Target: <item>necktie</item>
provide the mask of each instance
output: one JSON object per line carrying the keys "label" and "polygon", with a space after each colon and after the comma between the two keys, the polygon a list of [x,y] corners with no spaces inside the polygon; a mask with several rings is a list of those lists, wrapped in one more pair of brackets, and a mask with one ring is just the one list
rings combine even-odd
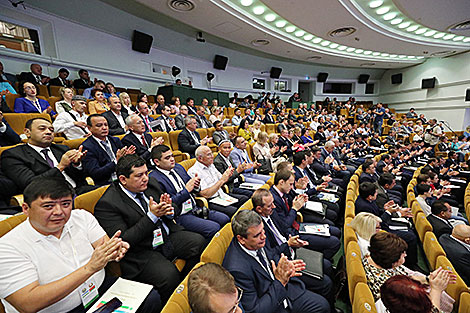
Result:
{"label": "necktie", "polygon": [[[291,209],[289,206],[287,196],[285,195],[284,194],[283,199],[287,208],[288,213]],[[292,224],[293,228],[297,230],[298,231],[300,227],[299,223],[298,222],[294,220]]]}
{"label": "necktie", "polygon": [[39,113],[42,113],[40,104],[38,99],[37,98],[34,102],[33,100],[33,105],[35,106]]}
{"label": "necktie", "polygon": [[41,79],[40,75],[36,75],[36,80],[38,84],[41,84]]}
{"label": "necktie", "polygon": [[[178,175],[172,170],[171,169],[170,174],[176,182],[180,188],[184,189],[185,187],[183,183],[178,179],[179,175]],[[193,209],[196,207],[196,202],[191,193],[189,193]]]}
{"label": "necktie", "polygon": [[268,224],[271,229],[272,231],[273,229],[273,233],[278,245],[280,245],[284,242],[278,237],[276,230],[276,229],[271,219],[269,218],[267,221]]}
{"label": "necktie", "polygon": [[[173,255],[174,249],[169,237],[163,225],[161,218],[159,218],[156,223],[157,228],[160,228],[162,233],[164,244],[159,246],[161,249],[162,254],[168,259],[171,259]],[[145,212],[148,212],[148,205],[144,198],[143,193],[138,193],[137,192],[136,197],[139,201],[140,202],[142,207]]]}
{"label": "necktie", "polygon": [[148,117],[146,116],[144,116],[144,120],[146,124],[147,128],[149,132],[152,130],[149,124]]}
{"label": "necktie", "polygon": [[262,265],[265,270],[269,273],[268,265],[262,253],[262,251],[260,248],[256,253],[258,258]]}
{"label": "necktie", "polygon": [[110,147],[108,142],[103,140],[104,141],[101,141],[102,144],[111,161],[114,161],[115,160],[115,156],[113,152]]}
{"label": "necktie", "polygon": [[148,148],[147,143],[145,139],[145,135],[144,137],[143,133],[141,137],[143,146],[147,148],[147,146]]}
{"label": "necktie", "polygon": [[166,118],[162,119],[164,120],[165,127],[165,131],[167,132],[171,131],[171,129],[168,123]]}
{"label": "necktie", "polygon": [[44,149],[40,151],[42,152],[40,153],[43,153],[46,161],[51,167],[54,167],[54,163],[51,158],[50,159],[48,152],[49,154],[49,149]]}

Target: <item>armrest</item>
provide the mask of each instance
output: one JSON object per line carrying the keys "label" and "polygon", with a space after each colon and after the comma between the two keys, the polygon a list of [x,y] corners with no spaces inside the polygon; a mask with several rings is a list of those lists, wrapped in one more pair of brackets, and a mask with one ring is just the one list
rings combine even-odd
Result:
{"label": "armrest", "polygon": [[23,193],[18,195],[14,195],[10,200],[10,205],[15,206],[19,206],[21,207],[24,201]]}
{"label": "armrest", "polygon": [[90,177],[86,177],[86,180],[89,185],[93,185],[94,186],[95,185],[93,179]]}
{"label": "armrest", "polygon": [[201,207],[205,207],[208,208],[208,202],[206,198],[202,197],[195,197],[196,201],[196,204]]}
{"label": "armrest", "polygon": [[242,182],[245,182],[246,181],[244,176],[242,175],[244,174],[240,174],[239,176]]}
{"label": "armrest", "polygon": [[297,211],[296,221],[300,223],[303,222],[303,217],[302,213],[301,213]]}

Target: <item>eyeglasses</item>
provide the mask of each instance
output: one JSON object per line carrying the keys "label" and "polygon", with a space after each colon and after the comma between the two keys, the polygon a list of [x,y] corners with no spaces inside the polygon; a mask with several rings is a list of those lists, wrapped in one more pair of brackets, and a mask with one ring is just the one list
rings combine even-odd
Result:
{"label": "eyeglasses", "polygon": [[238,287],[236,287],[238,291],[238,298],[233,308],[230,312],[231,313],[235,313],[241,300],[243,293],[243,289],[242,289]]}

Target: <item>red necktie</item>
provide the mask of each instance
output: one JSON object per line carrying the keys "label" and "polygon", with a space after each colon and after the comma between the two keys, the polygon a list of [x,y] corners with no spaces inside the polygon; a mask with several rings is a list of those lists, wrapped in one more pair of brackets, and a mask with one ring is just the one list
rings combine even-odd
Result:
{"label": "red necktie", "polygon": [[[288,213],[291,209],[289,206],[287,198],[288,197],[284,195],[283,197],[285,204],[287,208]],[[293,224],[291,225],[298,231],[300,227],[300,226],[298,222],[294,220]]]}
{"label": "red necktie", "polygon": [[143,134],[141,138],[142,138],[142,144],[145,146],[143,147],[147,147],[147,143],[145,139],[145,137]]}
{"label": "red necktie", "polygon": [[145,116],[145,121],[147,125],[148,131],[151,132],[152,130],[149,124],[148,118],[149,117]]}

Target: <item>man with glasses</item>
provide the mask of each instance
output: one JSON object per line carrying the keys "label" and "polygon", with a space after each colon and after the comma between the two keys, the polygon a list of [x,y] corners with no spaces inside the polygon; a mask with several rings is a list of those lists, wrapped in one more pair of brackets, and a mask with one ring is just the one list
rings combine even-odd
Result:
{"label": "man with glasses", "polygon": [[243,290],[235,285],[234,277],[228,271],[218,264],[214,263],[207,263],[193,270],[189,276],[188,283],[188,300],[193,313],[219,312],[222,313],[239,313],[243,312],[240,301],[243,295]]}

